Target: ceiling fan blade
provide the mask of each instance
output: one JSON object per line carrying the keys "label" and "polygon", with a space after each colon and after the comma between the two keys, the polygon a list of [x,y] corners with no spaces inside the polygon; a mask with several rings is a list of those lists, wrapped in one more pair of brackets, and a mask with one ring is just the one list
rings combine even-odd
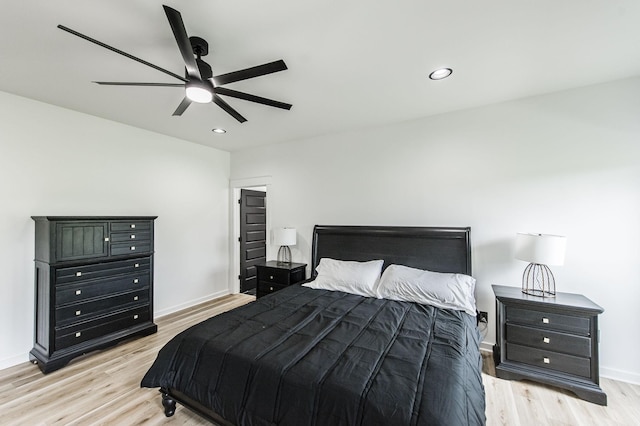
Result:
{"label": "ceiling fan blade", "polygon": [[83,34],[62,25],[58,25],[57,27],[69,33],[84,39],[88,41],[110,50],[121,55],[155,69],[169,75],[182,81],[186,82],[189,81],[185,78],[172,72],[150,63],[125,52],[114,47],[108,45]]}
{"label": "ceiling fan blade", "polygon": [[193,49],[189,40],[180,12],[170,7],[163,5],[167,17],[175,38],[189,76],[193,78],[194,77],[200,80],[202,79],[193,53]]}
{"label": "ceiling fan blade", "polygon": [[237,91],[222,87],[217,87],[213,90],[218,94],[232,97],[261,104],[278,108],[290,110],[293,105],[273,100],[242,92]]}
{"label": "ceiling fan blade", "polygon": [[268,74],[286,70],[287,67],[283,60],[279,60],[273,62],[249,68],[213,77],[216,85],[223,85]]}
{"label": "ceiling fan blade", "polygon": [[187,108],[191,103],[192,101],[185,97],[179,105],[172,115],[175,116],[181,116]]}
{"label": "ceiling fan blade", "polygon": [[248,121],[221,98],[216,94],[214,92],[213,101],[215,103],[234,118],[241,123]]}
{"label": "ceiling fan blade", "polygon": [[185,84],[171,83],[156,83],[134,82],[114,82],[94,81],[94,83],[101,85],[120,86],[131,86],[154,87],[180,87],[184,88]]}

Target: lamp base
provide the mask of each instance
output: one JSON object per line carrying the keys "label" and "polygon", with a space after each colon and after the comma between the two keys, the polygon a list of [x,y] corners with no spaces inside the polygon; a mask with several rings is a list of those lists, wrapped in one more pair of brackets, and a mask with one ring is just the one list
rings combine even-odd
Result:
{"label": "lamp base", "polygon": [[522,293],[539,297],[555,297],[556,294],[555,279],[551,271],[548,266],[541,264],[530,263],[525,269],[523,273],[522,284]]}
{"label": "lamp base", "polygon": [[277,263],[280,264],[291,264],[291,252],[289,247],[287,246],[281,246],[279,249],[277,256]]}

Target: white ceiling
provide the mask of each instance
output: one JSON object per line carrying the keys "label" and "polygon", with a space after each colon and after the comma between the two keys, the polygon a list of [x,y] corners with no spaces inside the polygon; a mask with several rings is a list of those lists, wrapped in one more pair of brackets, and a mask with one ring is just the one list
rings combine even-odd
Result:
{"label": "white ceiling", "polygon": [[[2,0],[0,19],[0,90],[228,151],[409,120],[436,114],[640,75],[640,0],[455,0],[443,1],[421,0],[322,0],[199,0],[163,2],[181,12],[188,34],[207,39],[211,51],[205,59],[217,75],[283,58],[289,70],[231,84],[226,87],[293,104],[292,110],[286,111],[231,98],[224,98],[249,120],[241,125],[214,104],[192,104],[180,118],[171,115],[184,96],[181,88],[113,87],[95,85],[92,81],[117,81],[180,82],[162,73],[55,28],[59,23],[181,75],[184,71],[182,60],[160,2],[141,0]],[[455,70],[449,80],[429,81],[429,72],[445,65]],[[227,129],[226,135],[216,135],[211,131],[215,126]]]}

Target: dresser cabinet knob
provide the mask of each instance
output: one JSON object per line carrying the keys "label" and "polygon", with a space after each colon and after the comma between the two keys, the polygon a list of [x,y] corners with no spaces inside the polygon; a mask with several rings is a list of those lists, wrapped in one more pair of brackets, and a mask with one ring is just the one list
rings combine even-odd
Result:
{"label": "dresser cabinet knob", "polygon": [[139,278],[138,280],[137,278],[133,280],[133,283],[136,284],[139,282]]}
{"label": "dresser cabinet knob", "polygon": [[130,249],[131,251],[135,251],[136,249],[136,247],[135,246],[131,246]]}
{"label": "dresser cabinet knob", "polygon": [[543,342],[547,344],[550,343],[550,339],[548,337],[544,337],[543,340]]}
{"label": "dresser cabinet knob", "polygon": [[76,339],[77,338],[81,337],[81,332],[76,332],[75,335]]}
{"label": "dresser cabinet knob", "polygon": [[104,240],[105,242],[109,242],[110,238],[109,240],[109,237],[105,237]]}
{"label": "dresser cabinet knob", "polygon": [[545,324],[549,324],[550,323],[549,319],[545,317],[546,318],[542,318],[542,322]]}
{"label": "dresser cabinet knob", "polygon": [[138,314],[134,314],[136,315],[133,315],[133,319],[135,320],[138,319],[139,315]]}
{"label": "dresser cabinet knob", "polygon": [[78,277],[82,276],[82,272],[76,272],[76,277]]}
{"label": "dresser cabinet knob", "polygon": [[76,290],[75,293],[76,295],[80,295],[82,294],[82,290]]}
{"label": "dresser cabinet knob", "polygon": [[131,234],[130,237],[130,239],[135,239],[136,237],[136,235],[135,234]]}
{"label": "dresser cabinet knob", "polygon": [[270,287],[270,291],[273,291],[275,289],[272,287]]}
{"label": "dresser cabinet knob", "polygon": [[550,364],[550,358],[546,357],[545,358],[544,356],[543,361],[545,364]]}
{"label": "dresser cabinet knob", "polygon": [[135,301],[136,301],[140,298],[138,296],[134,296],[133,299]]}
{"label": "dresser cabinet knob", "polygon": [[78,311],[75,311],[75,315],[77,316],[81,315],[81,311],[80,310],[76,310]]}
{"label": "dresser cabinet knob", "polygon": [[272,280],[275,278],[272,276],[270,276],[269,279]]}
{"label": "dresser cabinet knob", "polygon": [[139,268],[139,264],[137,262],[135,265],[134,263],[134,268]]}
{"label": "dresser cabinet knob", "polygon": [[130,227],[131,229],[135,229],[136,227],[136,225],[135,224],[131,224]]}

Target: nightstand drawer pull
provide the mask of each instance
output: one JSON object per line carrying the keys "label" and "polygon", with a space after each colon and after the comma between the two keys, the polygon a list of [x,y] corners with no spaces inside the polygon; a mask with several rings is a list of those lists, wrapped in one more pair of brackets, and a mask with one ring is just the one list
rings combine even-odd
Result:
{"label": "nightstand drawer pull", "polygon": [[140,264],[139,266],[139,263],[135,263],[137,264],[134,264],[134,268],[139,268]]}
{"label": "nightstand drawer pull", "polygon": [[77,338],[81,337],[81,332],[76,332],[75,335],[76,339]]}
{"label": "nightstand drawer pull", "polygon": [[76,290],[75,293],[75,295],[80,295],[82,294],[82,290]]}
{"label": "nightstand drawer pull", "polygon": [[550,323],[549,318],[544,317],[543,319],[542,317],[542,321],[544,324],[548,324]]}
{"label": "nightstand drawer pull", "polygon": [[76,272],[76,277],[81,277],[82,276],[82,272]]}
{"label": "nightstand drawer pull", "polygon": [[550,358],[546,357],[545,358],[544,356],[543,361],[545,364],[550,364]]}
{"label": "nightstand drawer pull", "polygon": [[271,292],[272,291],[275,289],[272,287],[269,288]]}
{"label": "nightstand drawer pull", "polygon": [[139,315],[138,314],[134,314],[136,315],[133,315],[133,319],[135,320],[138,319]]}
{"label": "nightstand drawer pull", "polygon": [[549,344],[550,343],[550,339],[548,337],[544,337],[543,339],[543,343]]}
{"label": "nightstand drawer pull", "polygon": [[133,229],[137,227],[136,226],[135,224],[131,224],[130,227],[131,228]]}
{"label": "nightstand drawer pull", "polygon": [[130,237],[130,239],[135,239],[136,237],[136,235],[135,234],[131,234]]}
{"label": "nightstand drawer pull", "polygon": [[134,285],[135,284],[139,283],[139,279],[137,278],[133,280]]}
{"label": "nightstand drawer pull", "polygon": [[135,251],[136,249],[136,247],[135,246],[131,246],[130,249],[131,251]]}
{"label": "nightstand drawer pull", "polygon": [[134,296],[133,299],[135,301],[136,301],[140,298],[138,296]]}
{"label": "nightstand drawer pull", "polygon": [[77,316],[81,315],[81,311],[80,310],[76,310],[78,311],[75,311],[75,315]]}
{"label": "nightstand drawer pull", "polygon": [[109,237],[105,237],[104,240],[105,242],[109,242],[110,238],[109,240]]}
{"label": "nightstand drawer pull", "polygon": [[270,276],[269,279],[272,280],[274,279],[274,276]]}

